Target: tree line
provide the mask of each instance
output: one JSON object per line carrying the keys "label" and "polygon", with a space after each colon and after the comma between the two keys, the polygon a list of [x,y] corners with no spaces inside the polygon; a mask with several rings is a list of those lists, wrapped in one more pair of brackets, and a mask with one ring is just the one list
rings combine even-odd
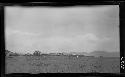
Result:
{"label": "tree line", "polygon": [[34,51],[33,54],[28,53],[24,54],[21,54],[7,50],[5,50],[5,55],[8,56],[18,56],[22,55],[27,56],[33,55],[34,56],[40,56],[41,54],[41,52],[39,51]]}

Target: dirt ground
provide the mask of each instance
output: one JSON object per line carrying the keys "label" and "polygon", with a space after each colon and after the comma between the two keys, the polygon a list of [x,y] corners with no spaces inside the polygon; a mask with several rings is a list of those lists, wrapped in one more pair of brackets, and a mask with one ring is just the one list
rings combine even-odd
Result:
{"label": "dirt ground", "polygon": [[116,57],[100,57],[102,58],[96,57],[80,57],[76,58],[78,57],[66,56],[53,56],[49,55],[51,56],[18,56],[6,57],[6,64],[5,66],[7,75],[9,73],[34,73],[32,74],[41,73],[97,73],[95,72],[102,73],[120,73],[120,58]]}

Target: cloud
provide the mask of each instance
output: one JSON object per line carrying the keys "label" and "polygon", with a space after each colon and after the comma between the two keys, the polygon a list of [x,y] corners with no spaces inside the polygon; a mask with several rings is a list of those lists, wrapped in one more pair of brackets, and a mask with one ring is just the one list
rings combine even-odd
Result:
{"label": "cloud", "polygon": [[55,50],[53,49],[57,50],[61,49],[62,50],[70,50],[68,51],[76,50],[83,51],[83,50],[87,52],[90,52],[97,49],[98,45],[102,44],[101,43],[109,41],[109,40],[106,39],[108,38],[100,38],[95,35],[96,34],[89,33],[84,35],[79,35],[72,37],[57,36],[54,36],[45,38],[41,38],[37,39],[37,43],[36,41],[35,44],[32,46],[34,47],[36,46],[42,50],[46,49],[51,50]]}
{"label": "cloud", "polygon": [[6,30],[6,35],[13,35],[11,36],[16,35],[20,36],[18,37],[23,36],[36,36],[40,35],[40,33],[36,33],[23,31],[19,30],[7,29]]}
{"label": "cloud", "polygon": [[[97,46],[101,43],[105,41],[107,41],[107,39],[103,38],[103,39],[96,36],[95,34],[91,33],[87,33],[83,35],[77,35],[72,37],[68,36],[54,36],[46,37],[42,38],[44,37],[39,37],[40,35],[40,33],[36,34],[37,33],[26,32],[18,30],[10,30],[6,31],[9,36],[7,36],[7,42],[10,46],[10,42],[13,47],[11,48],[13,49],[17,49],[17,50],[19,49],[28,50],[26,49],[31,50],[36,50],[34,49],[43,50],[61,50],[59,49],[64,50],[70,50],[68,51],[77,50],[81,51],[85,50],[86,52],[90,52],[97,48]],[[11,42],[12,41],[14,42]]]}
{"label": "cloud", "polygon": [[97,36],[91,33],[88,33],[84,35],[78,35],[77,38],[82,39],[89,40],[98,41],[99,39]]}
{"label": "cloud", "polygon": [[[116,33],[118,32],[116,28],[116,26],[117,22],[116,22],[118,14],[118,9],[115,9],[117,8],[113,6],[109,7],[110,6],[106,7],[105,6],[103,7],[92,7],[87,8],[89,7],[82,8],[84,7],[78,8],[67,8],[62,9],[44,8],[18,8],[8,8],[7,12],[6,13],[6,27],[7,47],[16,51],[17,50],[22,49],[24,52],[26,49],[30,50],[34,50],[39,49],[37,50],[42,50],[46,49],[47,50],[55,49],[73,50],[77,50],[81,51],[84,50],[87,52],[89,52],[98,49],[99,46],[101,50],[102,49],[106,49],[109,47],[110,47],[111,51],[113,49],[115,50],[117,47],[113,48],[116,43],[113,41],[118,41]],[[106,45],[109,44],[113,46],[111,50],[111,47],[111,46]],[[112,42],[112,43],[110,42],[111,40]],[[55,13],[56,11],[56,15]]]}

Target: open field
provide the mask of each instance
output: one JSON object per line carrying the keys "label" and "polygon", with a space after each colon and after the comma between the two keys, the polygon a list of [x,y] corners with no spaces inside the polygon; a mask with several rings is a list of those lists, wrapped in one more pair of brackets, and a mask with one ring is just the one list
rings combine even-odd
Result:
{"label": "open field", "polygon": [[6,73],[34,73],[32,74],[41,73],[92,73],[96,72],[103,73],[120,73],[120,59],[117,57],[85,57],[87,56],[78,57],[78,58],[74,56],[67,56],[63,55],[59,56],[49,55],[45,55],[47,56],[18,56],[6,57]]}

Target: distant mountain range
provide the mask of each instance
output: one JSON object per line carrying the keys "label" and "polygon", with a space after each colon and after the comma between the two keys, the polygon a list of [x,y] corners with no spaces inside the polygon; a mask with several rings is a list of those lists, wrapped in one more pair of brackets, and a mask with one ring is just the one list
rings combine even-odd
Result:
{"label": "distant mountain range", "polygon": [[90,55],[86,52],[69,52],[69,54],[73,54],[80,55],[87,55],[85,56]]}
{"label": "distant mountain range", "polygon": [[75,54],[80,55],[91,56],[100,57],[98,56],[109,57],[120,57],[120,52],[112,52],[100,51],[94,51],[89,53],[85,52],[70,52],[70,54]]}
{"label": "distant mountain range", "polygon": [[[51,54],[51,55],[57,55],[57,54],[60,54],[61,55],[61,54],[64,54],[64,55],[85,55],[85,56],[95,56],[95,57],[103,56],[103,57],[120,57],[120,52],[93,51],[93,52],[87,53],[87,52],[60,52],[60,53],[48,53],[48,54]],[[13,52],[6,50],[6,55],[7,53],[13,53]],[[44,54],[43,52],[42,54]],[[47,54],[47,53],[46,54]]]}
{"label": "distant mountain range", "polygon": [[88,54],[90,55],[97,56],[98,58],[98,56],[111,57],[120,57],[120,52],[112,52],[100,51],[95,51]]}

